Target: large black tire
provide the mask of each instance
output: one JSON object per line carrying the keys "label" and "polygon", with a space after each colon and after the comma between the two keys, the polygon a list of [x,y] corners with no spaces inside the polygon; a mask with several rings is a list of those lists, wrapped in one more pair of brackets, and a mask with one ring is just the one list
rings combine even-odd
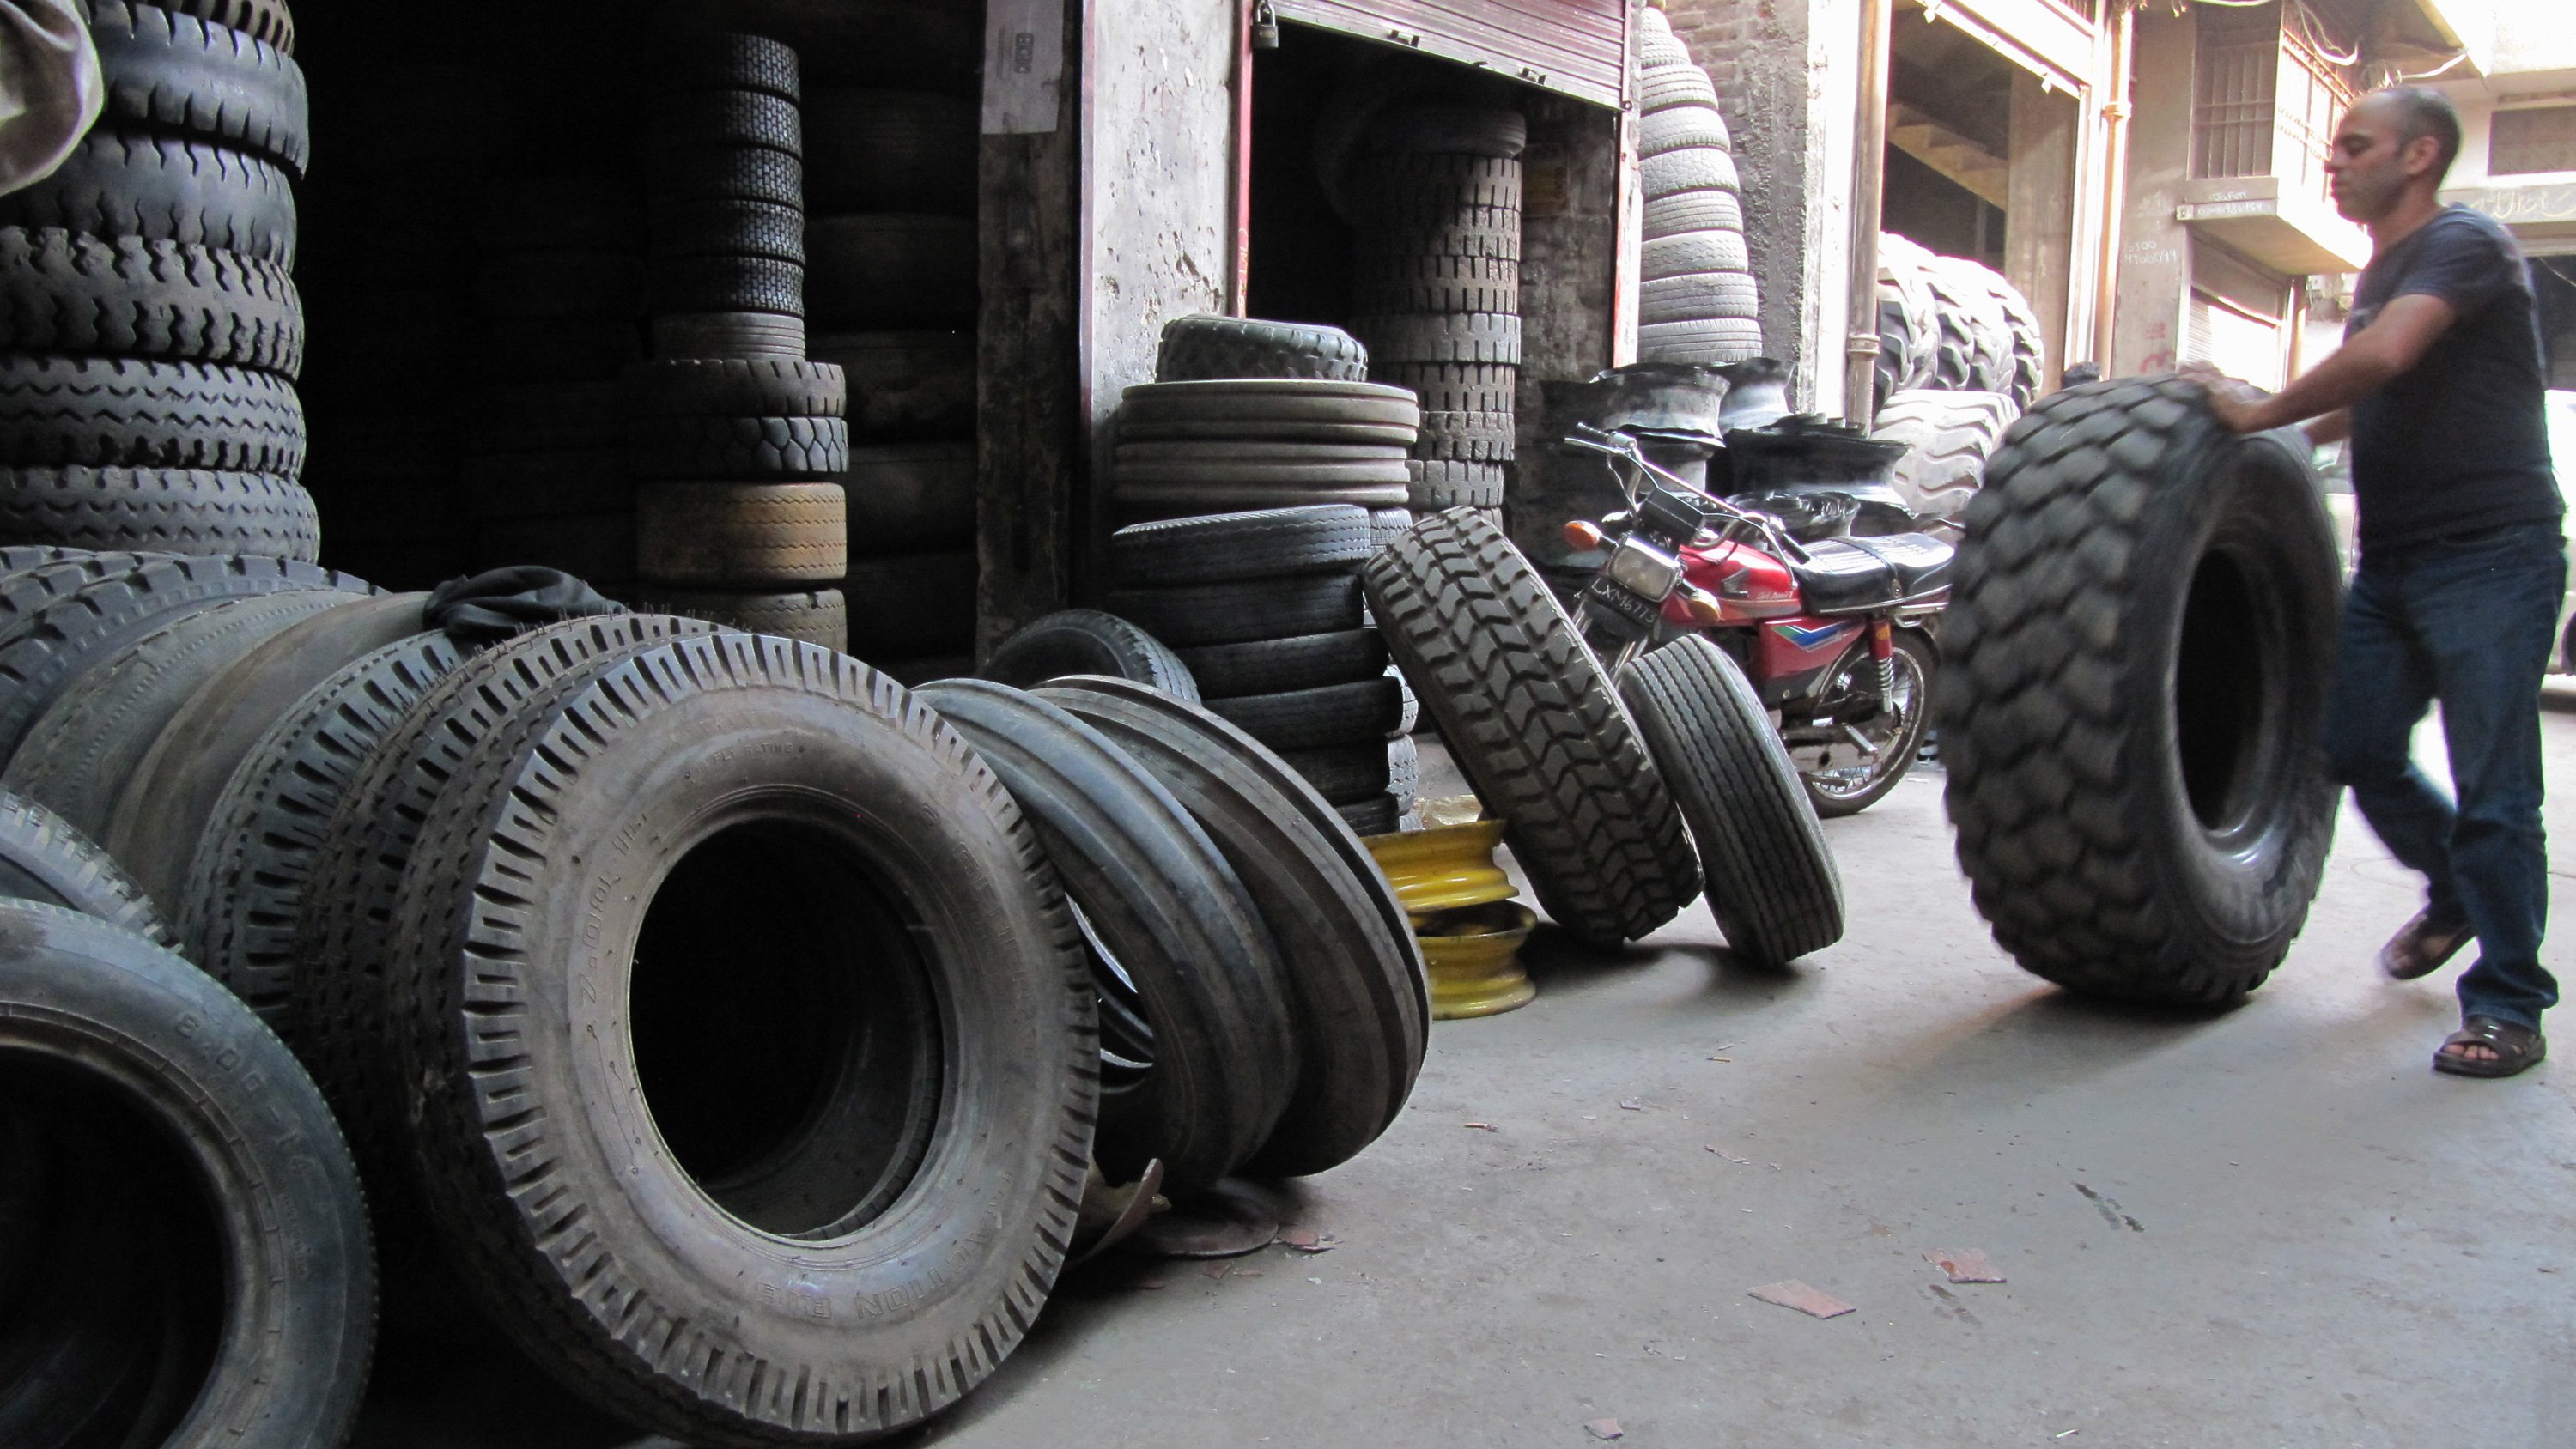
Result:
{"label": "large black tire", "polygon": [[101,128],[90,133],[58,170],[41,183],[0,199],[0,225],[63,229],[101,236],[126,236],[209,247],[285,267],[294,264],[298,220],[289,180],[282,168],[256,157],[208,143]]}
{"label": "large black tire", "polygon": [[1101,732],[1161,781],[1201,824],[1240,875],[1277,943],[1295,1019],[1300,1068],[1288,1107],[1248,1169],[1261,1175],[1304,1175],[1325,1171],[1357,1155],[1389,1126],[1407,1099],[1425,1053],[1428,989],[1409,920],[1381,871],[1323,798],[1272,752],[1215,716],[1122,681],[1075,679],[1041,693]]}
{"label": "large black tire", "polygon": [[92,34],[106,86],[105,123],[195,136],[264,156],[301,178],[309,153],[309,111],[304,74],[291,57],[252,35],[172,9],[118,0],[91,0]]}
{"label": "large black tire", "polygon": [[1384,672],[1387,660],[1385,645],[1375,629],[1356,629],[1197,647],[1179,651],[1181,659],[1208,697],[1268,694],[1374,678]]}
{"label": "large black tire", "polygon": [[1678,811],[1603,671],[1537,572],[1492,522],[1462,508],[1428,518],[1372,559],[1362,572],[1369,603],[1391,653],[1426,705],[1489,812],[1508,822],[1507,841],[1552,919],[1586,940],[1606,944],[1642,937],[1676,914],[1700,888],[1700,872]]}
{"label": "large black tire", "polygon": [[[148,1311],[168,1355],[133,1397],[115,1406],[121,1424],[90,1444],[263,1444],[285,1449],[331,1449],[343,1442],[359,1407],[374,1342],[373,1260],[361,1190],[347,1150],[319,1094],[276,1038],[216,984],[175,955],[120,929],[52,905],[0,903],[0,1061],[7,1061],[5,1098],[71,1154],[105,1146],[85,1186],[76,1156],[66,1164],[71,1200],[139,1206],[144,1231],[104,1247],[110,1261],[61,1252],[77,1240],[84,1213],[63,1219],[64,1244],[48,1252],[70,1273],[86,1275],[140,1258],[147,1268],[125,1293],[102,1294],[89,1282],[75,1300],[111,1297]],[[60,1422],[12,1433],[12,1443],[54,1443]]]}
{"label": "large black tire", "polygon": [[[416,635],[355,660],[293,700],[228,776],[184,862],[184,884],[170,904],[184,951],[293,1041],[310,1039],[288,1020],[297,968],[296,933],[326,833],[347,791],[414,704],[463,660],[467,652],[442,635]],[[131,837],[144,824],[140,819],[111,827],[111,833]]]}
{"label": "large black tire", "polygon": [[1955,539],[1966,511],[1981,484],[1987,463],[2019,410],[2010,397],[1997,393],[1908,388],[1886,397],[1873,419],[1872,438],[1906,444],[1909,451],[1893,465],[1890,483],[1929,530]]}
{"label": "large black tire", "polygon": [[799,103],[785,98],[743,89],[705,89],[660,98],[646,126],[646,144],[653,148],[694,145],[766,148],[804,159],[804,127]]}
{"label": "large black tire", "polygon": [[1956,258],[1930,256],[1921,270],[1939,334],[1929,386],[1951,390],[2006,391],[2013,371],[2011,332],[2003,308],[1979,275],[1984,269]]}
{"label": "large black tire", "polygon": [[1351,330],[1368,342],[1372,356],[1387,364],[1519,365],[1522,351],[1522,323],[1516,314],[1433,314],[1415,313],[1354,317]]}
{"label": "large black tire", "polygon": [[290,55],[294,53],[296,34],[289,7],[284,0],[170,0],[164,8],[243,32]]}
{"label": "large black tire", "polygon": [[751,256],[689,256],[657,259],[652,269],[652,310],[668,314],[742,312],[801,317],[805,314],[805,264]]}
{"label": "large black tire", "polygon": [[1382,740],[1395,731],[1401,718],[1403,684],[1397,679],[1382,673],[1361,680],[1279,692],[1207,699],[1206,707],[1267,747],[1274,750],[1317,749]]}
{"label": "large black tire", "polygon": [[[465,1287],[542,1365],[604,1409],[695,1445],[842,1443],[912,1425],[953,1403],[996,1369],[1042,1310],[1074,1222],[1097,1096],[1095,1018],[1077,929],[1026,817],[956,732],[872,670],[813,646],[735,635],[681,640],[583,671],[492,722],[435,806],[403,885],[391,993],[402,1005],[388,1048],[417,1114],[410,1151],[430,1215]],[[520,1057],[506,1092],[494,1092],[485,1045],[500,1030]],[[740,951],[729,988],[709,993],[704,961]],[[525,1191],[532,1154],[550,1176],[544,1195]]]}
{"label": "large black tire", "polygon": [[154,901],[108,852],[40,804],[0,791],[0,896],[58,906],[87,914],[162,946],[174,944],[172,932]]}
{"label": "large black tire", "polygon": [[804,210],[794,205],[722,199],[666,199],[657,204],[652,213],[651,247],[655,259],[708,256],[751,257],[800,264],[806,262]]}
{"label": "large black tire", "polygon": [[1205,831],[1165,787],[1108,739],[1061,708],[1030,694],[986,681],[951,680],[924,686],[916,695],[954,725],[1001,778],[1030,820],[1098,944],[1118,963],[1151,1031],[1151,1068],[1104,1082],[1095,1156],[1115,1180],[1133,1180],[1152,1158],[1162,1159],[1167,1189],[1176,1194],[1202,1190],[1247,1161],[1270,1138],[1297,1079],[1296,1052],[1277,947],[1244,883]]}
{"label": "large black tire", "polygon": [[1117,583],[1134,586],[1171,586],[1253,578],[1286,577],[1350,570],[1371,554],[1368,511],[1355,506],[1323,506],[1200,516],[1131,525],[1114,533],[1109,544]]}
{"label": "large black tire", "polygon": [[1369,376],[1369,353],[1351,334],[1335,327],[1238,318],[1211,314],[1195,314],[1169,321],[1162,331],[1155,372],[1156,382],[1258,378],[1309,378],[1364,382]]}
{"label": "large black tire", "polygon": [[174,242],[0,227],[0,333],[15,351],[89,353],[253,368],[293,378],[301,367],[305,333],[300,298],[285,268],[238,254]]}
{"label": "large black tire", "polygon": [[313,561],[319,554],[319,519],[312,495],[292,479],[265,474],[153,468],[0,468],[0,538],[49,541],[64,547],[202,554],[240,554]]}
{"label": "large black tire", "polygon": [[1747,961],[1772,968],[1832,945],[1845,930],[1839,873],[1812,806],[1766,710],[1736,664],[1705,637],[1693,633],[1642,656],[1620,678],[1620,693],[1688,822],[1707,881],[1707,897],[1730,947]]}
{"label": "large black tire", "polygon": [[675,359],[634,364],[623,375],[626,406],[632,415],[643,418],[672,415],[734,417],[844,417],[850,392],[845,372],[833,364],[809,361],[752,361],[725,359]]}
{"label": "large black tire", "polygon": [[1942,639],[1948,662],[1935,694],[1958,856],[2000,944],[2027,969],[2074,991],[2175,1004],[2216,1004],[2258,987],[2286,953],[2314,898],[2331,838],[2335,797],[2318,748],[2341,575],[2320,491],[2296,439],[2230,437],[2209,417],[2197,385],[2165,377],[2091,384],[2051,394],[2013,426],[1971,508]]}
{"label": "large black tire", "polygon": [[[114,803],[98,838],[175,916],[185,918],[192,891],[211,855],[203,836],[237,768],[309,691],[355,660],[422,632],[425,595],[416,593],[346,599],[290,623],[207,678],[164,723],[142,757],[110,790]],[[183,937],[183,952],[202,966],[209,960],[197,940]]]}
{"label": "large black tire", "polygon": [[981,678],[1023,689],[1034,689],[1050,681],[1070,675],[1100,675],[1139,682],[1180,699],[1196,702],[1202,697],[1190,670],[1173,651],[1130,622],[1100,611],[1076,609],[1047,614],[1020,629],[998,646],[977,672]]}
{"label": "large black tire", "polygon": [[295,475],[302,469],[306,440],[302,410],[293,386],[271,374],[197,364],[50,356],[0,356],[0,456],[21,467],[170,468]]}
{"label": "large black tire", "polygon": [[[163,620],[212,603],[273,593],[319,590],[367,592],[364,581],[314,565],[269,558],[155,555],[98,572],[0,629],[0,762],[12,757],[35,723],[78,675],[156,629]],[[72,565],[53,565],[19,577],[31,591],[51,587],[76,577]]]}
{"label": "large black tire", "polygon": [[1174,587],[1113,590],[1107,599],[1111,611],[1138,624],[1159,640],[1179,648],[1359,629],[1364,607],[1359,581],[1347,573],[1290,579],[1266,579]]}
{"label": "large black tire", "polygon": [[132,779],[164,727],[202,686],[232,663],[295,624],[342,603],[361,601],[364,596],[327,590],[300,590],[218,601],[168,615],[150,632],[96,661],[67,684],[50,706],[32,723],[0,775],[0,786],[45,804],[92,838],[105,840],[119,791]]}
{"label": "large black tire", "polygon": [[678,28],[659,49],[654,79],[673,91],[730,90],[754,91],[795,103],[802,100],[801,68],[797,52],[790,45],[762,36],[736,32],[712,32],[691,28]]}
{"label": "large black tire", "polygon": [[2016,409],[2027,407],[2038,393],[2045,367],[2044,336],[2036,314],[2018,289],[2000,273],[1966,258],[1942,257],[1936,261],[1960,291],[1985,299],[1976,335],[1980,350],[1979,388],[2008,395]]}

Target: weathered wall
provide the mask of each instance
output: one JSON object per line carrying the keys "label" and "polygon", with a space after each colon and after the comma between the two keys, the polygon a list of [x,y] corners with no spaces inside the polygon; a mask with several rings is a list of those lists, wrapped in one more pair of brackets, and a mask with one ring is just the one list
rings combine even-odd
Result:
{"label": "weathered wall", "polygon": [[[1236,111],[1233,85],[1239,26],[1236,0],[1120,0],[1090,6],[1090,92],[1084,149],[1084,234],[1088,250],[1083,349],[1087,412],[1094,426],[1094,497],[1104,503],[1109,427],[1124,386],[1151,380],[1160,328],[1171,318],[1197,311],[1225,311],[1229,308],[1232,164]],[[1095,543],[1107,533],[1106,508],[1093,507],[1085,533]],[[1077,593],[1089,584],[1077,574]]]}
{"label": "weathered wall", "polygon": [[1621,121],[1618,113],[1568,98],[1531,91],[1521,105],[1529,120],[1530,146],[1524,157],[1521,288],[1524,352],[1516,402],[1517,458],[1508,487],[1506,519],[1522,549],[1546,564],[1566,552],[1560,531],[1565,518],[1614,506],[1599,501],[1599,463],[1589,454],[1573,461],[1559,456],[1555,447],[1563,421],[1545,405],[1547,384],[1585,381],[1616,361],[1618,259],[1621,247]]}
{"label": "weathered wall", "polygon": [[1811,0],[1804,4],[1762,0],[1669,0],[1665,8],[1673,30],[1712,77],[1729,127],[1744,191],[1748,248],[1762,288],[1762,319],[1767,350],[1793,367],[1792,394],[1802,408],[1839,412],[1841,384],[1858,31],[1856,0]]}
{"label": "weathered wall", "polygon": [[2175,101],[2192,94],[2195,23],[2152,8],[2138,13],[2134,31],[2132,95],[2140,102],[2129,128],[2128,181],[2119,257],[2117,311],[2107,376],[2169,370],[2176,364],[2191,270],[2189,227],[2175,218],[2181,188],[2189,173],[2190,106]]}

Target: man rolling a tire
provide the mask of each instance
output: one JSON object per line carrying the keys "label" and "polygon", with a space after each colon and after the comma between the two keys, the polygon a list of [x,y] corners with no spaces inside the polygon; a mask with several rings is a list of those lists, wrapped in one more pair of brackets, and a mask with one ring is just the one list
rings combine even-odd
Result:
{"label": "man rolling a tire", "polygon": [[[2429,975],[2475,938],[2480,956],[2457,984],[2464,1025],[2435,1054],[2435,1070],[2472,1077],[2511,1077],[2546,1056],[2539,1018],[2559,995],[2538,954],[2548,904],[2537,693],[2551,648],[2566,571],[2560,500],[2550,461],[2535,298],[2517,245],[2496,221],[2435,194],[2460,144],[2459,119],[2443,95],[2418,86],[2369,93],[2342,118],[2326,168],[2338,211],[2372,231],[2375,255],[2360,279],[2343,347],[2270,399],[2252,398],[2206,374],[2214,415],[2239,434],[2314,420],[2307,431],[2320,444],[2350,437],[2361,558],[2345,607],[2324,744],[2331,768],[2393,855],[2428,879],[2428,905],[2382,948],[2380,967],[2399,980]],[[2440,702],[2457,802],[2443,795],[2412,762],[2409,737],[2434,700]]]}

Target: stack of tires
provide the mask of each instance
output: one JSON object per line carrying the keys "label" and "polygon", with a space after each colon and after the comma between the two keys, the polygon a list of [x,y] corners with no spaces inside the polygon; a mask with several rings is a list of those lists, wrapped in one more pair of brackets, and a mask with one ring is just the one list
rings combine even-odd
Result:
{"label": "stack of tires", "polygon": [[294,34],[281,6],[217,7],[224,25],[201,4],[97,0],[92,24],[107,88],[104,118],[48,180],[0,200],[0,426],[0,540],[89,547],[316,557],[320,538],[313,500],[299,484],[307,441],[294,379],[302,362],[304,319],[290,273],[297,251],[294,184],[308,159],[309,129],[304,77],[290,54]]}
{"label": "stack of tires", "polygon": [[1409,803],[1392,794],[1392,749],[1410,750],[1407,687],[1389,672],[1384,642],[1366,619],[1356,571],[1375,553],[1369,513],[1356,505],[1324,505],[1148,522],[1121,529],[1111,540],[1112,566],[1121,587],[1110,596],[1110,610],[1173,648],[1206,706],[1282,756],[1362,835],[1392,833]]}
{"label": "stack of tires", "polygon": [[623,370],[641,356],[645,293],[642,202],[629,181],[611,175],[522,178],[501,188],[476,228],[480,244],[474,294],[481,335],[461,479],[467,511],[475,521],[474,565],[483,569],[528,563],[556,568],[613,589],[633,579],[636,529],[633,486],[625,474],[617,382]]}
{"label": "stack of tires", "polygon": [[957,672],[975,647],[975,403],[977,110],[970,96],[923,90],[817,88],[807,93],[806,120],[816,358],[841,366],[851,378],[853,448],[840,480],[848,497],[851,649],[908,677]]}
{"label": "stack of tires", "polygon": [[806,360],[802,91],[795,52],[763,37],[722,34],[685,36],[671,44],[663,69],[668,92],[653,129],[652,305],[655,360],[629,367],[625,382],[627,471],[637,479],[634,543],[639,592],[656,608],[841,649],[847,640],[847,605],[837,586],[846,571],[848,536],[840,474],[847,464],[846,384],[838,367]]}
{"label": "stack of tires", "polygon": [[2007,427],[2036,396],[2044,369],[2043,338],[2034,313],[2007,279],[1971,260],[1936,255],[1900,235],[1881,234],[1878,297],[1880,343],[1873,436],[1910,445],[1890,479],[1931,531],[1956,538],[1985,466]]}
{"label": "stack of tires", "polygon": [[1408,506],[1419,513],[1461,506],[1498,511],[1504,500],[1508,466],[1515,457],[1517,392],[1522,349],[1519,286],[1522,192],[1520,156],[1527,139],[1526,119],[1509,109],[1428,105],[1391,112],[1371,126],[1363,155],[1351,161],[1346,180],[1356,213],[1353,333],[1367,344],[1372,378],[1414,391],[1423,410],[1422,431],[1411,453]]}
{"label": "stack of tires", "polygon": [[1763,347],[1758,290],[1746,248],[1739,178],[1714,86],[1656,8],[1642,11],[1637,36],[1643,111],[1639,134],[1644,210],[1639,360],[1721,365],[1760,355]]}
{"label": "stack of tires", "polygon": [[1351,335],[1335,328],[1196,314],[1174,320],[1164,330],[1154,383],[1129,387],[1122,400],[1112,472],[1113,500],[1122,517],[1139,520],[1334,503],[1381,509],[1404,508],[1408,494],[1407,450],[1420,438],[1422,414],[1413,397],[1401,388],[1366,381],[1370,356]]}

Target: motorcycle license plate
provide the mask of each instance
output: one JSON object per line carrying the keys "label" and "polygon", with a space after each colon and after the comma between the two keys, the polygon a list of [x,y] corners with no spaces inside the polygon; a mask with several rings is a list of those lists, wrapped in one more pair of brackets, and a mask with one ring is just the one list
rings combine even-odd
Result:
{"label": "motorcycle license plate", "polygon": [[1596,610],[1605,611],[1635,630],[1651,632],[1661,618],[1661,600],[1644,598],[1620,586],[1605,576],[1596,575],[1586,586],[1585,598]]}

